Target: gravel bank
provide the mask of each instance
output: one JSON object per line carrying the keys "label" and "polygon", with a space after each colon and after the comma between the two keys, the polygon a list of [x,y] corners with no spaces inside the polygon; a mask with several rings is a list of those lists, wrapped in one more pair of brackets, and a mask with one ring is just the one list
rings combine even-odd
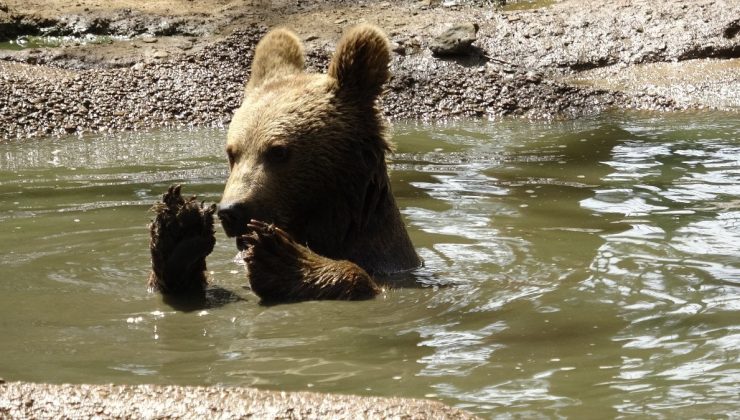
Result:
{"label": "gravel bank", "polygon": [[239,104],[248,68],[254,46],[264,32],[264,28],[239,32],[196,55],[183,56],[150,63],[140,62],[132,67],[113,69],[50,69],[49,66],[24,64],[11,62],[0,63],[0,108],[5,110],[0,116],[0,138],[16,138],[77,133],[102,132],[176,126],[221,125],[229,122],[233,111]]}
{"label": "gravel bank", "polygon": [[[383,102],[387,117],[435,120],[446,118],[516,115],[534,118],[558,118],[594,114],[613,107],[664,110],[707,106],[733,109],[740,107],[736,95],[709,103],[697,88],[685,89],[676,97],[670,83],[714,87],[713,92],[732,92],[722,86],[739,84],[740,72],[736,66],[721,66],[721,74],[697,72],[692,80],[670,79],[664,89],[651,89],[650,72],[644,77],[625,77],[635,65],[666,62],[681,63],[688,59],[726,59],[740,56],[740,0],[659,1],[629,0],[600,4],[570,0],[543,9],[508,11],[466,4],[450,7],[435,6],[420,2],[373,2],[349,8],[344,2],[330,2],[333,8],[306,5],[291,9],[286,6],[263,15],[253,8],[242,12],[231,3],[222,7],[222,22],[239,22],[229,35],[197,38],[171,37],[117,42],[112,46],[85,46],[0,53],[0,139],[145,129],[158,127],[225,126],[240,101],[254,46],[270,25],[289,24],[306,42],[309,69],[316,71],[325,69],[337,40],[345,28],[363,20],[385,27],[394,45],[391,80]],[[431,39],[453,23],[474,22],[480,27],[472,54],[460,57],[433,57],[428,48]],[[112,52],[97,56],[108,47]]]}
{"label": "gravel bank", "polygon": [[474,419],[473,415],[432,401],[397,398],[360,397],[302,392],[290,393],[258,390],[251,388],[219,387],[189,387],[144,385],[136,386],[92,385],[59,385],[13,382],[0,385],[0,417],[12,419],[29,418],[216,418],[343,419],[372,418],[381,419],[395,418],[402,419]]}

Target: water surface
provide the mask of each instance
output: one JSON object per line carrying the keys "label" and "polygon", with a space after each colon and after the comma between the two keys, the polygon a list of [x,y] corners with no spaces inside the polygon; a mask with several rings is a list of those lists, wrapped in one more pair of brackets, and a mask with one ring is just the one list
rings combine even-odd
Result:
{"label": "water surface", "polygon": [[76,46],[90,44],[109,44],[115,41],[125,40],[129,38],[122,36],[115,36],[87,34],[83,36],[21,36],[15,39],[0,42],[0,50],[6,50],[21,51],[26,49],[47,48],[53,48],[67,46]]}
{"label": "water surface", "polygon": [[413,240],[427,266],[415,273],[419,287],[393,289],[367,302],[312,302],[265,307],[247,288],[243,268],[232,260],[237,250],[218,227],[216,248],[207,263],[214,283],[237,294],[244,300],[195,310],[175,308],[144,288],[148,270],[148,208],[171,183],[184,183],[186,192],[217,202],[228,172],[223,151],[225,133],[217,130],[121,134],[110,137],[29,141],[0,145],[0,376],[7,380],[86,383],[221,385],[249,385],[263,388],[431,398],[487,416],[565,417],[664,416],[734,416],[740,405],[740,117],[722,112],[669,115],[619,114],[568,122],[534,123],[516,120],[429,125],[397,124],[392,134],[398,150],[391,163],[393,187]]}

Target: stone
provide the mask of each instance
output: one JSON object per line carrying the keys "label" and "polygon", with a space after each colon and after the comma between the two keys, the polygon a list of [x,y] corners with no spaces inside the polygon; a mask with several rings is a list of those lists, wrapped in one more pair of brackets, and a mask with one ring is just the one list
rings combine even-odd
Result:
{"label": "stone", "polygon": [[740,19],[735,19],[735,20],[726,25],[724,29],[723,28],[723,32],[722,36],[727,39],[733,39],[740,31]]}
{"label": "stone", "polygon": [[542,80],[542,74],[532,71],[530,71],[526,73],[525,78],[528,82],[537,83],[541,82]]}
{"label": "stone", "polygon": [[478,24],[471,22],[456,24],[436,37],[430,42],[429,47],[433,54],[437,56],[469,55],[473,52],[472,44],[477,38],[477,32],[479,28]]}

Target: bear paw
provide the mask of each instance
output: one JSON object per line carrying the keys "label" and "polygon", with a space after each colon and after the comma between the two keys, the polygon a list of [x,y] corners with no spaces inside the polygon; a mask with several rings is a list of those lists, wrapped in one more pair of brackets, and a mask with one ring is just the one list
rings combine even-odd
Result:
{"label": "bear paw", "polygon": [[335,299],[333,300],[356,300],[372,298],[381,291],[369,275],[361,268],[352,262],[332,260],[318,255],[306,247],[295,242],[289,234],[276,226],[252,219],[248,225],[251,232],[241,238],[247,246],[244,259],[247,266],[251,289],[265,302]]}
{"label": "bear paw", "polygon": [[150,225],[150,248],[152,260],[152,271],[149,277],[149,288],[168,294],[202,293],[207,285],[205,257],[212,252],[215,242],[213,223],[216,204],[206,207],[202,202],[198,203],[195,196],[186,200],[181,196],[181,185],[173,185],[163,194],[161,202],[154,205],[151,210],[157,214]]}

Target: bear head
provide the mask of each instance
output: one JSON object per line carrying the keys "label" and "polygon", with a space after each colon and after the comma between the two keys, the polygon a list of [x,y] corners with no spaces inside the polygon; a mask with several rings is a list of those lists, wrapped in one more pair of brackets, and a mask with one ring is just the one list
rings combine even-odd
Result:
{"label": "bear head", "polygon": [[[297,241],[328,257],[343,257],[349,241],[358,236],[390,194],[385,156],[391,147],[385,136],[386,128],[375,103],[389,77],[390,48],[387,39],[379,29],[370,25],[359,25],[348,31],[339,42],[326,74],[313,74],[304,72],[304,57],[302,44],[291,31],[283,28],[272,30],[257,45],[243,101],[235,114],[228,130],[226,150],[231,171],[217,212],[227,235],[238,237],[246,232],[248,222],[253,219],[275,224],[291,234]],[[243,249],[244,245],[237,238],[237,246]]]}

